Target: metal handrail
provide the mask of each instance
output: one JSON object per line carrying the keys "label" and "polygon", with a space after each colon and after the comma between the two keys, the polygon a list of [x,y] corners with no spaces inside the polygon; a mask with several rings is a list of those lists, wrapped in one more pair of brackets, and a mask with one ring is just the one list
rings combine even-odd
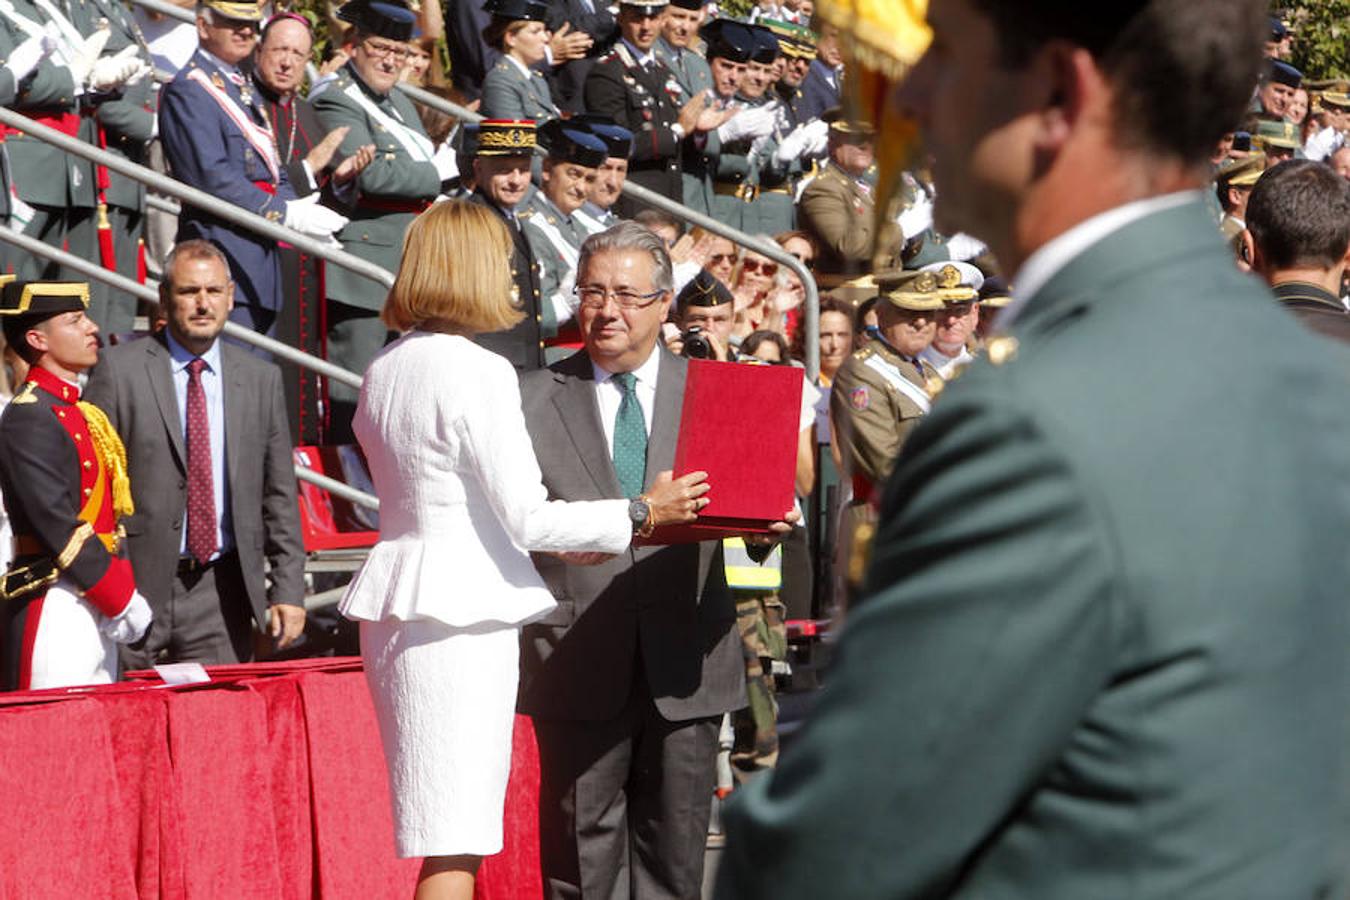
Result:
{"label": "metal handrail", "polygon": [[[815,382],[819,374],[819,291],[812,275],[801,262],[776,244],[745,233],[630,181],[626,181],[622,190],[626,196],[663,210],[687,223],[700,227],[784,265],[798,276],[804,288],[805,367],[808,378]],[[395,87],[418,103],[469,122],[481,122],[484,116],[411,84],[400,82]],[[161,0],[132,0],[140,5],[186,21],[194,20],[193,12],[166,3]]]}
{"label": "metal handrail", "polygon": [[69,154],[81,157],[178,199],[220,218],[276,241],[289,243],[300,251],[322,259],[367,278],[386,288],[393,286],[394,275],[379,266],[239,207],[145,167],[58,131],[7,108],[0,107],[0,123],[52,145]]}
{"label": "metal handrail", "polygon": [[[99,265],[4,226],[0,226],[0,240],[35,255],[41,256],[145,301],[158,302],[157,292],[119,273],[104,269]],[[321,375],[358,389],[362,386],[360,376],[319,358],[247,329],[233,322],[225,322],[224,335],[258,347],[292,363],[311,369]],[[359,505],[378,510],[379,503],[376,497],[295,464],[295,476]]]}
{"label": "metal handrail", "polygon": [[[805,295],[804,301],[805,315],[803,324],[808,338],[804,342],[806,354],[805,365],[808,378],[815,381],[819,373],[819,341],[818,337],[819,293],[813,277],[804,264],[775,243],[747,234],[631,181],[626,180],[622,190],[623,194],[643,203],[660,209],[686,222],[718,235],[784,265],[797,275],[804,287]],[[483,121],[481,115],[410,84],[400,83],[395,86],[418,103],[471,122]]]}

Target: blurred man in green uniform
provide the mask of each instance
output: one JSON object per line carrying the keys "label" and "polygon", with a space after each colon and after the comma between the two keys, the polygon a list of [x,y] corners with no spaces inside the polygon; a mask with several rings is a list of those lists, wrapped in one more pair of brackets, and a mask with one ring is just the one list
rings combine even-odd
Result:
{"label": "blurred man in green uniform", "polygon": [[1202,203],[1211,148],[1241,114],[1256,81],[1267,24],[1261,0],[1131,0],[1109,5],[1023,0],[933,0],[928,13],[935,39],[893,101],[916,118],[935,161],[937,228],[985,239],[1017,287],[985,355],[948,386],[907,441],[886,489],[864,597],[849,613],[834,666],[810,718],[771,773],[742,789],[723,815],[728,838],[719,869],[719,897],[1217,900],[1344,896],[1350,713],[1350,557],[1343,546],[1350,529],[1350,377],[1337,351],[1280,310],[1265,287],[1236,271]]}

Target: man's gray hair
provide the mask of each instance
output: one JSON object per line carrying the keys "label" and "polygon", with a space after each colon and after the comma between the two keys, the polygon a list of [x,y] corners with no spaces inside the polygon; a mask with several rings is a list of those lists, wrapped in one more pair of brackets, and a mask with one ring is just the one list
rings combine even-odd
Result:
{"label": "man's gray hair", "polygon": [[582,242],[577,269],[578,274],[585,271],[590,257],[598,253],[614,251],[644,252],[650,255],[653,262],[652,281],[652,290],[665,291],[673,290],[672,264],[664,240],[641,224],[628,220],[624,220],[606,230],[591,235]]}

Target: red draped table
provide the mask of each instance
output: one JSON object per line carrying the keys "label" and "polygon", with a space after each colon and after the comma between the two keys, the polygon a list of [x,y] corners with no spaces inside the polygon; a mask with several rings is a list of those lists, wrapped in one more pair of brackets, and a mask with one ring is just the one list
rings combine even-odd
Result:
{"label": "red draped table", "polygon": [[[347,898],[411,898],[420,861],[396,859],[384,761],[372,706],[358,659],[324,659],[209,668],[212,683],[170,688],[150,679],[92,688],[0,694],[0,900],[179,898]],[[477,897],[504,900],[541,897],[537,816],[539,766],[530,720],[517,716],[506,805],[504,851],[484,861],[478,881]]]}

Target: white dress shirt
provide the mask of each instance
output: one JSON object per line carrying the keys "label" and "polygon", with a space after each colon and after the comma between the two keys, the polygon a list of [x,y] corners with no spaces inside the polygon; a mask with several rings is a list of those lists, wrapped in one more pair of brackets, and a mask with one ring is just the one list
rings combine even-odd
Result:
{"label": "white dress shirt", "polygon": [[[600,419],[605,435],[606,443],[612,459],[615,420],[623,398],[623,388],[613,380],[613,374],[592,362],[593,367],[596,395]],[[659,349],[654,346],[647,360],[632,372],[636,378],[635,391],[643,413],[644,423],[649,439],[651,432],[655,401],[656,383],[660,359]]]}
{"label": "white dress shirt", "polygon": [[1026,260],[1013,279],[1013,300],[1000,314],[994,324],[994,329],[1000,332],[1007,331],[1025,306],[1054,276],[1085,251],[1131,223],[1158,212],[1203,199],[1199,190],[1187,190],[1130,202],[1084,220],[1041,246]]}
{"label": "white dress shirt", "polygon": [[[210,559],[215,559],[234,548],[234,539],[229,501],[226,459],[224,393],[222,376],[220,344],[217,340],[201,358],[207,364],[201,374],[210,437],[214,500],[217,523],[217,551]],[[178,408],[179,420],[185,448],[187,441],[187,393],[190,377],[186,367],[197,357],[177,343],[167,329],[165,333],[171,359],[171,369]],[[180,555],[186,555],[187,526],[184,521],[180,543]]]}

